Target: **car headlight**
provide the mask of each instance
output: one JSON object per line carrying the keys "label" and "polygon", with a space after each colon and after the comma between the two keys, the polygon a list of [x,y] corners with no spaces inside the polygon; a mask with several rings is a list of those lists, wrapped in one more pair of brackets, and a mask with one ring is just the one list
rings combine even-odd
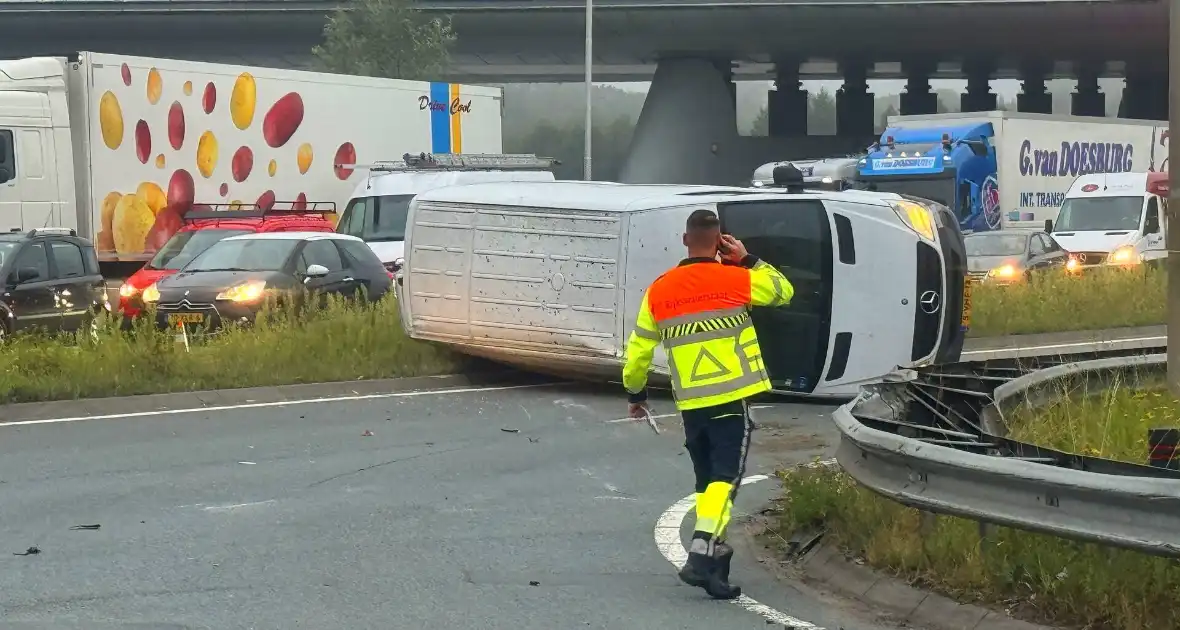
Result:
{"label": "car headlight", "polygon": [[130,298],[134,296],[139,293],[139,289],[126,282],[124,282],[120,287],[119,291],[119,295],[123,298]]}
{"label": "car headlight", "polygon": [[216,300],[226,300],[236,302],[251,302],[259,300],[264,294],[266,287],[265,281],[250,281],[232,287],[223,291],[216,296]]}
{"label": "car headlight", "polygon": [[935,226],[934,219],[930,210],[924,206],[910,201],[891,201],[890,204],[901,220],[917,234],[930,241],[935,241]]}
{"label": "car headlight", "polygon": [[1017,269],[1012,265],[1008,264],[993,269],[988,272],[988,276],[999,278],[1011,278],[1017,275]]}
{"label": "car headlight", "polygon": [[1081,265],[1077,259],[1071,256],[1067,260],[1065,264],[1065,270],[1068,272],[1074,272],[1080,269]]}
{"label": "car headlight", "polygon": [[156,284],[154,283],[142,291],[142,300],[146,303],[156,303],[160,298],[160,293]]}
{"label": "car headlight", "polygon": [[1130,246],[1123,246],[1114,250],[1110,255],[1107,260],[1110,264],[1132,264],[1138,262],[1138,260],[1135,254],[1134,248]]}

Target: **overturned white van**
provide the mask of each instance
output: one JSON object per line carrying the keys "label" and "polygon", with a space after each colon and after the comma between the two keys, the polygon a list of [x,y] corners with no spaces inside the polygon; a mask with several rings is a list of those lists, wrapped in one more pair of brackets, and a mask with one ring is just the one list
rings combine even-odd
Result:
{"label": "overturned white van", "polygon": [[[753,310],[752,317],[761,342],[764,362],[776,391],[820,397],[847,397],[897,367],[958,359],[969,314],[964,311],[966,261],[957,223],[947,210],[886,193],[811,191],[802,193],[708,186],[649,186],[562,181],[462,185],[422,192],[411,203],[407,225],[405,262],[396,282],[405,328],[411,337],[445,343],[462,352],[529,369],[568,376],[619,379],[624,348],[644,291],[655,278],[685,257],[681,239],[687,215],[699,208],[717,211],[723,231],[742,240],[750,252],[779,267],[795,286],[794,300],[787,308]],[[667,358],[657,350],[653,383],[667,382]]]}

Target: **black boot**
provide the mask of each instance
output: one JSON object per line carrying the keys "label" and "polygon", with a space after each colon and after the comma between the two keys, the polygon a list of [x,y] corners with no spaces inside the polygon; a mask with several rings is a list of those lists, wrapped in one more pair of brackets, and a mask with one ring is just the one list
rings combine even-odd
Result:
{"label": "black boot", "polygon": [[689,552],[687,563],[682,567],[678,573],[680,580],[686,584],[695,587],[706,588],[709,582],[709,578],[714,569],[715,561],[712,557],[704,554],[693,553]]}
{"label": "black boot", "polygon": [[742,591],[740,587],[729,583],[730,564],[733,556],[733,548],[724,543],[717,543],[715,547],[714,570],[704,588],[712,598],[725,600],[734,599],[740,596]]}

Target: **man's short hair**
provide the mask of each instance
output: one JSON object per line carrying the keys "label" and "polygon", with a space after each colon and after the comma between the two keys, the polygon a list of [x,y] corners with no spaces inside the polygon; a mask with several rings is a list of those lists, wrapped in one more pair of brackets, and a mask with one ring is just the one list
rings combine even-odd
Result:
{"label": "man's short hair", "polygon": [[688,218],[686,224],[686,231],[690,233],[696,233],[718,229],[720,225],[718,217],[712,210],[704,209],[699,209],[692,212]]}

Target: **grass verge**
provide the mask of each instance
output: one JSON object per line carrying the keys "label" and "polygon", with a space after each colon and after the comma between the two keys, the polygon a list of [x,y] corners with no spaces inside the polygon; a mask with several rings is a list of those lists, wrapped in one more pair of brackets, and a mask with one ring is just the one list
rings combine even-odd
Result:
{"label": "grass verge", "polygon": [[431,375],[456,371],[463,360],[439,346],[408,339],[402,331],[396,302],[391,298],[366,308],[335,301],[323,310],[297,317],[288,312],[276,312],[274,317],[251,328],[232,328],[186,348],[171,333],[158,332],[144,320],[131,334],[119,332],[116,321],[104,321],[96,340],[82,333],[71,343],[34,336],[14,336],[4,346],[0,366],[0,404],[9,403],[288,384]]}
{"label": "grass verge", "polygon": [[1133,270],[1098,269],[1077,277],[1065,275],[1048,274],[1036,277],[1031,282],[1008,285],[979,284],[974,287],[972,322],[969,337],[983,337],[1101,329],[1162,324],[1165,320],[1166,271],[1142,266]]}
{"label": "grass verge", "polygon": [[940,516],[931,530],[922,533],[919,512],[875,495],[837,469],[800,469],[780,473],[787,496],[778,504],[771,525],[777,527],[777,535],[765,537],[765,542],[782,550],[782,544],[797,527],[824,527],[825,541],[861,558],[873,567],[962,601],[1004,607],[1016,616],[1043,623],[1099,630],[1175,630],[1180,624],[1180,562],[1000,527],[982,551],[975,521]]}
{"label": "grass verge", "polygon": [[1008,421],[1008,428],[1015,439],[1063,451],[1104,458],[1146,464],[1148,455],[1148,429],[1175,427],[1180,416],[1180,402],[1168,392],[1161,376],[1149,376],[1136,383],[1120,379],[1101,391],[1089,391],[1085,385],[1062,385],[1062,391],[1047,405],[1035,408],[1021,407]]}

